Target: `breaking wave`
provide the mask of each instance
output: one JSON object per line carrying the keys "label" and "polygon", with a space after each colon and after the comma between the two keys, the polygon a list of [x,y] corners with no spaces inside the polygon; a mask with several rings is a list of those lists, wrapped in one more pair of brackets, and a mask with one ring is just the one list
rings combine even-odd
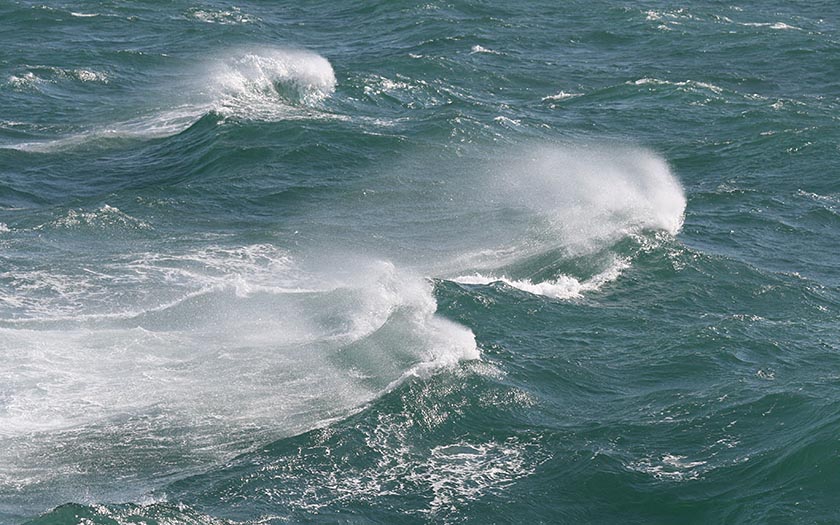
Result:
{"label": "breaking wave", "polygon": [[[0,327],[4,368],[0,375],[0,480],[5,487],[40,487],[57,495],[53,502],[83,498],[65,480],[85,478],[84,472],[109,472],[123,481],[94,489],[97,498],[134,498],[149,488],[149,480],[165,478],[171,453],[197,468],[223,460],[261,443],[307,430],[347,415],[412,376],[425,376],[437,369],[480,357],[471,330],[438,316],[431,282],[382,260],[344,260],[340,268],[311,270],[300,266],[286,253],[265,244],[233,249],[217,248],[176,255],[140,254],[109,269],[73,276],[44,270],[27,278],[48,287],[54,282],[53,293],[30,289],[29,302],[15,306],[31,314],[4,320]],[[24,288],[6,272],[2,299],[19,299]],[[108,298],[118,279],[126,305]],[[130,443],[132,455],[121,456],[119,450]],[[125,495],[126,486],[140,492]]]}
{"label": "breaking wave", "polygon": [[[225,53],[198,65],[194,71],[183,71],[173,76],[178,79],[173,84],[160,86],[161,93],[156,94],[165,101],[161,109],[151,112],[142,108],[138,109],[139,116],[121,121],[91,125],[89,130],[52,140],[37,140],[2,146],[6,148],[35,152],[48,152],[72,148],[95,141],[115,139],[151,139],[175,135],[188,129],[205,115],[216,114],[224,119],[264,121],[317,118],[331,118],[332,115],[319,110],[319,105],[335,91],[336,79],[332,66],[326,58],[307,50],[268,48],[258,48]],[[41,81],[33,74],[10,80],[15,85],[31,84]],[[84,69],[76,76],[83,80],[91,80],[95,74]]]}

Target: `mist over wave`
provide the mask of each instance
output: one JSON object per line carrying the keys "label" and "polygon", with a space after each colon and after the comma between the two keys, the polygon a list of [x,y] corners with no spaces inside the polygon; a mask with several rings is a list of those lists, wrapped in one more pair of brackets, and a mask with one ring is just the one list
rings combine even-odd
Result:
{"label": "mist over wave", "polygon": [[[660,232],[675,236],[682,226],[686,201],[682,188],[664,160],[650,151],[626,146],[534,146],[523,151],[517,161],[504,161],[492,180],[488,197],[493,205],[505,204],[513,211],[528,210],[520,232],[511,232],[511,245],[494,247],[466,257],[461,256],[458,262],[474,265],[475,275],[459,275],[455,280],[465,284],[487,284],[498,281],[527,292],[561,299],[581,297],[582,293],[599,289],[604,284],[614,280],[632,263],[629,254],[616,252],[614,248],[620,240]],[[577,259],[588,259],[584,275],[572,276],[560,272],[564,264]],[[493,232],[503,231],[509,224],[493,226]]]}
{"label": "mist over wave", "polygon": [[[432,277],[456,278],[475,274],[487,282],[501,279],[524,284],[518,288],[555,297],[574,297],[614,279],[632,262],[632,255],[620,244],[626,240],[652,237],[660,233],[674,237],[682,226],[686,201],[681,185],[661,156],[642,148],[617,144],[528,143],[491,149],[483,148],[468,156],[415,153],[381,168],[350,191],[359,198],[337,203],[330,212],[347,217],[362,217],[363,231],[355,229],[356,220],[310,234],[314,244],[368,249]],[[569,266],[577,266],[577,275],[563,273]]]}

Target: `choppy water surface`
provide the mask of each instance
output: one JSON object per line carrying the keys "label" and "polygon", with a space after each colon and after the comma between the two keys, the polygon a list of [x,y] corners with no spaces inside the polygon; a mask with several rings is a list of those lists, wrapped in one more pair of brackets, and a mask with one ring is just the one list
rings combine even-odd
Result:
{"label": "choppy water surface", "polygon": [[438,523],[833,523],[840,519],[840,257],[840,125],[840,7],[834,2],[540,2],[521,5],[482,2],[230,3],[177,2],[5,2],[0,11],[0,523]]}

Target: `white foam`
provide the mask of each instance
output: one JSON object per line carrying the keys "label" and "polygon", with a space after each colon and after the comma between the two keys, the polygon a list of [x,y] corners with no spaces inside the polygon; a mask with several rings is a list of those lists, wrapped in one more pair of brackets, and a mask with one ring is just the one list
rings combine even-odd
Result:
{"label": "white foam", "polygon": [[823,195],[815,193],[805,191],[805,190],[800,189],[795,193],[799,196],[807,197],[816,201],[825,202],[832,204],[840,204],[840,194],[835,194]]}
{"label": "white foam", "polygon": [[480,45],[473,45],[471,49],[471,54],[481,53],[486,54],[491,54],[500,55],[503,54],[497,51],[486,48]]}
{"label": "white foam", "polygon": [[645,77],[628,83],[628,84],[641,85],[653,85],[674,86],[680,88],[684,91],[691,91],[706,90],[716,94],[722,93],[723,89],[713,84],[705,82],[692,80],[678,81],[675,82],[671,81],[654,78]]}
{"label": "white foam", "polygon": [[41,83],[47,82],[30,71],[19,75],[9,75],[7,82],[14,90],[25,90],[36,89]]}
{"label": "white foam", "polygon": [[690,13],[684,8],[680,8],[673,10],[665,10],[661,11],[649,10],[643,12],[647,21],[658,23],[657,29],[664,30],[672,30],[672,26],[679,26],[688,21],[699,20],[696,16]]}
{"label": "white foam", "polygon": [[[388,78],[377,75],[370,75],[365,81],[364,91],[366,95],[373,96],[380,95],[384,93],[391,94],[401,91],[406,92],[414,92],[417,88],[406,82],[397,80],[392,80]],[[418,83],[424,85],[423,80]]]}
{"label": "white foam", "polygon": [[739,25],[750,27],[767,27],[771,29],[780,30],[795,30],[802,31],[801,28],[789,25],[783,22],[761,23],[749,22],[739,24]]}
{"label": "white foam", "polygon": [[[150,480],[167,468],[159,459],[160,448],[184,455],[185,465],[220,461],[245,447],[306,430],[348,414],[406,379],[479,357],[471,331],[438,316],[431,283],[388,262],[343,259],[339,268],[332,261],[314,269],[302,269],[284,252],[266,244],[234,248],[217,247],[181,254],[144,254],[68,276],[44,269],[26,279],[39,289],[23,287],[20,274],[7,295],[0,286],[0,299],[19,300],[24,317],[0,324],[0,358],[4,362],[0,378],[0,487],[32,485],[97,467],[127,480],[135,476]],[[132,463],[92,466],[113,456],[119,444],[132,443]],[[75,443],[73,453],[52,452],[57,444]]]}
{"label": "white foam", "polygon": [[667,453],[659,458],[646,458],[629,465],[630,469],[648,474],[657,479],[661,479],[680,482],[699,479],[708,467],[706,467],[707,461],[700,460],[696,461],[688,460],[686,456]]}
{"label": "white foam", "polygon": [[209,73],[211,80],[210,90],[214,99],[215,109],[226,116],[263,120],[273,120],[289,116],[294,105],[316,106],[334,92],[336,81],[332,66],[324,57],[308,51],[298,50],[264,49],[249,51],[226,58],[221,63],[211,67]]}
{"label": "white foam", "polygon": [[525,279],[520,280],[508,278],[504,276],[483,275],[479,273],[456,277],[451,281],[471,285],[487,285],[497,282],[501,282],[508,286],[536,295],[540,295],[558,299],[574,299],[581,298],[585,292],[599,290],[604,284],[616,280],[624,269],[629,268],[629,263],[624,260],[618,260],[606,270],[588,279],[582,281],[571,276],[563,275],[551,280],[542,282],[535,282]]}
{"label": "white foam", "polygon": [[205,23],[214,23],[224,25],[240,24],[253,23],[260,20],[259,19],[241,11],[241,8],[235,6],[227,10],[208,10],[198,9],[189,11],[188,16]]}
{"label": "white foam", "polygon": [[561,101],[582,96],[582,93],[572,93],[561,91],[556,94],[547,96],[540,99],[543,101]]}
{"label": "white foam", "polygon": [[494,117],[494,121],[506,126],[511,127],[517,127],[521,125],[521,120],[516,119],[512,119],[502,115]]}
{"label": "white foam", "polygon": [[114,227],[119,227],[133,229],[148,230],[153,229],[151,225],[139,219],[135,218],[108,204],[106,204],[93,211],[88,211],[72,209],[67,212],[63,217],[35,227],[34,230],[38,230],[62,228],[76,228],[83,226],[98,228],[103,229]]}
{"label": "white foam", "polygon": [[95,82],[108,83],[108,77],[106,73],[91,70],[87,69],[78,69],[73,71],[73,75],[81,81],[86,82]]}
{"label": "white foam", "polygon": [[[410,414],[381,414],[374,428],[359,428],[364,434],[365,454],[374,456],[375,460],[358,466],[342,464],[343,455],[329,453],[334,441],[328,437],[316,447],[328,453],[320,455],[326,462],[312,465],[313,475],[302,478],[288,465],[272,465],[271,473],[276,489],[273,495],[285,505],[314,514],[338,502],[356,501],[365,502],[428,493],[431,499],[420,498],[408,510],[443,522],[456,515],[461,506],[489,494],[499,494],[517,480],[530,476],[548,458],[537,441],[513,438],[502,440],[458,440],[428,448],[414,446],[412,437],[418,423]],[[439,404],[423,406],[424,425],[436,426],[448,420],[452,408]],[[310,452],[306,449],[300,449],[302,455]],[[497,399],[497,403],[508,401]]]}

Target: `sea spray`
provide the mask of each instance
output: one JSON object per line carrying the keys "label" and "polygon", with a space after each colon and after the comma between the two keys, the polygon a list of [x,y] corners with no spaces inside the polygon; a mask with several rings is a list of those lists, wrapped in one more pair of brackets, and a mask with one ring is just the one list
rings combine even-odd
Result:
{"label": "sea spray", "polygon": [[645,149],[619,144],[550,144],[528,147],[502,160],[492,179],[491,194],[512,206],[527,209],[542,218],[563,246],[572,251],[590,251],[628,235],[646,230],[663,230],[674,236],[682,226],[686,201],[681,185],[661,156]]}
{"label": "sea spray", "polygon": [[265,48],[254,50],[250,49],[233,53],[208,68],[210,82],[206,89],[212,94],[214,109],[227,116],[260,120],[271,120],[284,117],[283,110],[288,111],[295,106],[315,106],[333,93],[336,85],[336,78],[330,62],[323,57],[309,51]]}
{"label": "sea spray", "polygon": [[[184,254],[140,256],[122,267],[121,273],[138,276],[133,286],[164,290],[168,285],[182,290],[182,298],[159,307],[93,315],[82,310],[51,319],[46,306],[32,309],[34,316],[0,328],[3,340],[15,352],[3,351],[5,408],[0,417],[6,482],[18,486],[40,485],[72,500],[69,472],[117,473],[123,481],[92,489],[98,498],[135,497],[134,490],[149,488],[147,480],[167,474],[170,454],[179,453],[182,468],[199,468],[231,457],[264,441],[301,432],[350,413],[406,379],[478,357],[475,340],[470,330],[437,316],[431,283],[388,262],[343,256],[337,269],[321,261],[316,271],[300,267],[285,254],[267,246],[248,246],[236,249],[221,248]],[[114,458],[116,442],[131,443],[131,456]],[[91,286],[114,286],[94,275],[84,293],[91,294]],[[72,454],[61,447],[72,440],[75,445]]]}
{"label": "sea spray", "polygon": [[359,182],[358,192],[364,198],[336,203],[334,212],[348,216],[361,215],[367,228],[360,235],[353,231],[355,224],[339,224],[328,230],[329,237],[316,237],[316,245],[322,245],[365,244],[366,249],[427,275],[477,283],[504,280],[518,288],[559,298],[577,297],[615,279],[632,264],[633,254],[622,247],[625,241],[662,233],[674,237],[683,224],[686,201],[680,182],[660,155],[641,147],[615,143],[523,143],[494,148],[476,147],[477,153],[461,156],[415,152]]}

